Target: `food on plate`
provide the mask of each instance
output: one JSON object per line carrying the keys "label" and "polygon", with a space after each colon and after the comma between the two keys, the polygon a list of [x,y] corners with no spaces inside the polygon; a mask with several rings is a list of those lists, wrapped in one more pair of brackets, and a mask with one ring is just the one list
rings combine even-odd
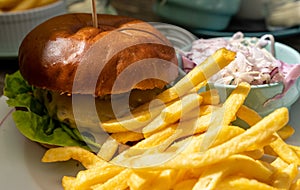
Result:
{"label": "food on plate", "polygon": [[[196,65],[201,63],[204,59],[213,53],[217,49],[224,47],[230,50],[237,52],[236,58],[228,66],[221,70],[209,79],[209,82],[214,83],[230,85],[235,85],[241,82],[247,82],[252,85],[258,85],[282,82],[284,86],[283,92],[276,97],[278,98],[282,97],[285,92],[293,85],[300,75],[300,64],[297,63],[289,64],[277,59],[275,54],[274,45],[275,41],[273,36],[268,34],[265,35],[260,38],[245,38],[243,33],[237,32],[230,38],[222,38],[200,39],[194,41],[190,50],[184,51],[181,52],[183,59],[183,67],[187,73],[188,71]],[[271,51],[270,52],[265,48],[268,44]],[[271,38],[270,43],[268,42],[267,38]]]}
{"label": "food on plate", "polygon": [[[300,180],[297,176],[300,156],[300,147],[286,144],[278,134],[283,130],[291,131],[288,124],[289,116],[288,109],[283,107],[276,110],[262,118],[253,110],[243,105],[250,89],[250,84],[241,82],[224,103],[214,104],[210,111],[199,113],[189,120],[198,120],[198,123],[185,123],[183,128],[179,127],[180,119],[164,128],[153,133],[111,158],[109,162],[98,156],[79,147],[60,147],[47,150],[42,159],[43,162],[52,162],[65,161],[71,159],[78,160],[86,169],[78,172],[76,176],[63,176],[62,185],[65,189],[133,189],[139,190],[152,189],[164,190],[169,189],[203,190],[212,189],[289,189],[294,190],[300,188]],[[250,128],[244,129],[231,123],[238,117],[248,123]],[[202,131],[183,131],[199,127],[207,125]],[[210,120],[206,123],[199,119],[210,115]],[[205,145],[209,138],[213,138],[209,146]],[[101,151],[109,152],[112,147],[107,147]],[[187,97],[191,94],[187,93],[183,97]],[[198,106],[204,107],[200,101]],[[208,147],[204,151],[202,146]],[[194,110],[189,110],[190,115]],[[184,110],[184,104],[180,107]],[[267,147],[273,151],[267,151]],[[160,158],[162,162],[157,162]]]}
{"label": "food on plate", "polygon": [[[180,98],[172,93],[178,86],[188,86],[195,72],[190,72],[172,87],[163,91],[156,96],[162,98],[164,102],[173,102],[160,109],[165,111],[172,106],[176,105],[173,115],[166,121],[162,115],[155,115],[151,120],[156,122],[150,124],[155,130],[149,132],[149,125],[143,126],[140,132],[144,137],[131,146],[124,147],[120,144],[112,156],[111,151],[114,146],[102,146],[102,152],[111,153],[105,157],[93,154],[79,147],[62,147],[49,149],[42,158],[42,162],[57,162],[72,159],[80,161],[86,169],[78,172],[76,176],[63,176],[62,185],[65,189],[166,189],[249,189],[299,189],[300,180],[297,176],[300,156],[300,147],[286,144],[279,133],[286,138],[294,132],[288,124],[289,116],[288,109],[284,107],[275,110],[263,118],[253,110],[243,104],[250,90],[250,84],[243,82],[239,83],[224,103],[212,101],[213,104],[203,104],[203,98],[198,99],[197,105],[200,109],[185,110],[187,105],[191,103],[185,99],[192,101],[199,96],[206,96],[210,92],[216,94],[215,90],[200,93],[188,87],[186,93],[182,92]],[[232,123],[238,118],[244,120],[250,127],[246,129]],[[137,112],[142,114],[148,103],[137,108]],[[194,88],[198,88],[199,84],[206,85],[203,80],[194,83]],[[182,113],[186,112],[187,118],[182,115],[177,119],[177,111]],[[112,145],[113,139],[107,139],[106,143]],[[202,68],[200,63],[196,68]],[[180,100],[181,106],[177,105]],[[162,121],[165,126],[161,127]]]}
{"label": "food on plate", "polygon": [[7,103],[11,106],[17,107],[17,111],[13,113],[13,117],[19,130],[27,137],[32,140],[46,145],[65,146],[81,146],[87,148],[87,144],[97,150],[100,148],[101,134],[101,123],[130,113],[132,109],[152,99],[178,76],[177,60],[174,48],[170,44],[168,40],[153,27],[147,23],[133,18],[110,15],[98,15],[98,28],[93,27],[91,15],[78,13],[58,16],[48,20],[35,28],[25,37],[19,49],[19,71],[6,77],[4,93],[9,99]]}
{"label": "food on plate", "polygon": [[[42,162],[51,162],[66,161],[71,159],[78,160],[86,169],[78,172],[76,176],[64,176],[62,180],[63,189],[226,189],[300,189],[300,180],[297,176],[300,163],[300,147],[286,144],[283,139],[292,135],[293,129],[288,125],[289,117],[288,109],[284,107],[275,110],[263,118],[244,104],[252,86],[247,82],[240,82],[223,103],[216,88],[200,93],[199,89],[207,84],[207,80],[235,59],[236,52],[220,47],[173,85],[166,86],[178,76],[177,62],[174,48],[170,45],[166,38],[145,22],[127,17],[107,15],[99,15],[99,28],[94,28],[90,14],[67,14],[50,19],[33,30],[25,38],[20,47],[19,54],[19,71],[6,77],[4,94],[8,97],[7,103],[16,108],[13,117],[17,127],[24,136],[36,142],[49,146],[59,146],[47,150],[42,158]],[[238,117],[251,127],[245,129],[233,123]],[[270,162],[264,159],[270,157]]]}
{"label": "food on plate", "polygon": [[22,11],[30,9],[47,5],[55,2],[59,0],[0,0],[0,12],[9,12]]}

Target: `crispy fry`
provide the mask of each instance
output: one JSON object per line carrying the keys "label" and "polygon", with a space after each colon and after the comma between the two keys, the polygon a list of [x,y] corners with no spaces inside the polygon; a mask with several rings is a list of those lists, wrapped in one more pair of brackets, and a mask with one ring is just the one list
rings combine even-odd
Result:
{"label": "crispy fry", "polygon": [[120,173],[117,175],[116,175],[110,179],[106,182],[102,184],[98,185],[96,185],[93,187],[91,188],[94,190],[110,190],[114,189],[123,190],[127,189],[128,185],[127,183],[127,179],[129,178],[132,173],[133,172],[129,169],[125,169]]}
{"label": "crispy fry", "polygon": [[160,114],[161,110],[164,108],[161,105],[156,107],[149,110],[144,110],[139,112],[135,112],[132,116],[127,116],[123,118],[113,119],[109,121],[103,122],[102,121],[101,126],[106,132],[111,133],[125,132],[130,131],[134,131],[147,124],[153,120],[156,116]]}
{"label": "crispy fry", "polygon": [[191,71],[183,78],[179,81],[172,87],[166,90],[156,97],[164,102],[168,102],[177,98],[181,97],[192,89],[199,84],[205,81],[209,78],[227,65],[232,61],[234,60],[236,53],[225,49],[226,48],[222,48],[222,49],[217,50],[214,54],[210,56],[202,63],[197,66]]}
{"label": "crispy fry", "polygon": [[[90,187],[95,185],[104,183],[108,181],[112,178],[117,175],[124,170],[123,168],[112,165],[108,165],[110,166],[104,166],[91,168],[87,170],[80,171],[77,175],[76,178],[69,188],[70,189],[79,189],[77,190],[86,189],[90,189]],[[66,184],[68,183],[64,182],[62,183]]]}
{"label": "crispy fry", "polygon": [[[255,124],[260,120],[261,120],[261,116],[255,111],[244,105],[242,105],[238,111],[237,113],[237,117],[238,117],[244,121],[250,126],[254,125]],[[294,134],[295,130],[289,125],[287,125],[281,129],[277,132],[279,136],[283,139],[286,139]]]}
{"label": "crispy fry", "polygon": [[[185,143],[188,144],[182,152],[182,154],[186,154],[199,152],[200,151],[200,147],[202,144],[203,139],[206,134],[205,133],[198,135],[194,135],[191,140],[187,139],[185,139],[189,141],[187,142],[183,142],[183,143],[178,146],[177,144],[182,142],[180,141],[171,146],[171,147],[169,148],[174,150],[174,146],[181,147],[185,145],[181,145]],[[219,137],[215,140],[213,145],[211,146],[213,147],[219,145],[236,136],[239,135],[245,131],[241,128],[233,126],[225,126],[221,131]]]}
{"label": "crispy fry", "polygon": [[218,185],[217,189],[228,190],[236,189],[243,190],[265,190],[277,190],[277,188],[275,188],[269,185],[258,181],[253,179],[249,179],[244,177],[234,176],[227,178],[223,181],[222,181],[220,185]]}
{"label": "crispy fry", "polygon": [[130,188],[130,189],[135,190],[144,190],[151,189],[151,184],[156,178],[159,175],[160,171],[150,171],[146,172],[144,171],[135,170],[131,171],[133,172],[128,180],[128,184]]}
{"label": "crispy fry", "polygon": [[197,94],[191,94],[184,96],[182,99],[177,101],[163,109],[160,115],[157,117],[151,122],[146,126],[143,128],[142,133],[143,131],[145,137],[149,136],[155,132],[164,128],[170,124],[174,123],[180,119],[180,118],[185,116],[189,112],[196,107],[199,107],[201,102],[202,102],[202,96],[201,96]]}
{"label": "crispy fry", "polygon": [[300,179],[297,179],[291,186],[290,190],[299,190],[300,188]]}
{"label": "crispy fry", "polygon": [[258,149],[246,151],[240,154],[246,155],[254,159],[258,159],[257,160],[262,158],[263,157],[265,152],[264,152],[263,148],[259,148],[261,149]]}
{"label": "crispy fry", "polygon": [[[207,151],[200,153],[195,153],[187,155],[180,155],[161,166],[157,166],[160,168],[170,168],[201,167],[215,163],[222,160],[231,155],[245,151],[250,146],[256,143],[260,142],[269,137],[276,131],[283,127],[287,123],[288,119],[288,112],[287,108],[279,108],[264,118],[259,122],[255,125],[241,134],[231,139],[220,145],[207,150]],[[213,155],[218,155],[218,157],[214,157]],[[240,142],[238,144],[235,142]]]}
{"label": "crispy fry", "polygon": [[201,104],[204,105],[218,105],[220,103],[220,99],[218,91],[216,89],[212,89],[204,92],[201,92],[200,95],[201,96],[203,97],[203,100]]}
{"label": "crispy fry", "polygon": [[76,178],[75,177],[65,176],[64,176],[62,180],[62,184],[63,188],[67,190],[67,189],[71,189],[71,187],[73,187],[74,182],[75,184]]}
{"label": "crispy fry", "polygon": [[197,179],[189,179],[185,180],[179,183],[174,186],[174,190],[189,190],[193,189],[193,188],[197,181]]}
{"label": "crispy fry", "polygon": [[113,138],[109,137],[107,139],[102,145],[98,153],[97,152],[97,156],[101,157],[104,160],[108,161],[112,159],[115,154],[118,150],[119,144],[120,143]]}
{"label": "crispy fry", "polygon": [[19,2],[19,0],[0,0],[0,10],[2,9],[6,11],[11,9],[16,6]]}
{"label": "crispy fry", "polygon": [[290,189],[291,186],[293,181],[295,178],[298,172],[298,169],[296,164],[292,163],[285,168],[281,170],[280,168],[276,173],[275,173],[273,177],[273,181],[272,185],[276,188],[281,189]]}
{"label": "crispy fry", "polygon": [[243,155],[234,155],[229,157],[222,162],[209,167],[203,172],[198,181],[194,187],[194,189],[199,189],[212,190],[216,188],[218,183],[227,176],[239,173],[252,179],[256,179],[263,182],[267,183],[271,182],[271,178],[273,171],[260,162],[253,159],[247,156]]}
{"label": "crispy fry", "polygon": [[298,155],[280,138],[279,135],[276,134],[278,138],[273,142],[269,145],[277,155],[285,161],[289,163],[295,163],[299,165],[300,165],[300,159]]}
{"label": "crispy fry", "polygon": [[37,3],[36,7],[44,6],[55,2],[58,0],[39,0],[38,5]]}
{"label": "crispy fry", "polygon": [[255,111],[248,107],[244,105],[242,105],[237,112],[237,117],[238,117],[244,121],[250,126],[252,126],[256,124],[257,122],[261,120],[261,116]]}
{"label": "crispy fry", "polygon": [[[270,148],[268,147],[265,148],[267,154],[279,156],[283,159],[289,163],[294,163],[294,162],[300,165],[300,159],[297,155],[283,140],[277,133],[274,135],[278,138],[270,144]],[[260,121],[262,118],[255,111],[248,108],[246,106],[242,106],[239,110],[237,115],[251,126],[256,123]],[[286,136],[290,135],[287,133],[293,133],[293,129],[292,131],[288,125],[286,126],[285,126],[281,129],[278,131],[282,131],[281,135],[284,135],[284,130],[286,130]],[[285,156],[288,155],[290,156]]]}
{"label": "crispy fry", "polygon": [[130,131],[126,132],[122,132],[110,134],[112,135],[110,136],[118,142],[122,144],[126,144],[128,142],[133,142],[141,140],[144,138],[143,134],[138,132],[133,132]]}
{"label": "crispy fry", "polygon": [[295,131],[296,130],[289,125],[287,125],[281,129],[277,132],[280,137],[285,140],[286,139],[290,137],[294,134]]}
{"label": "crispy fry", "polygon": [[[182,130],[176,130],[173,134],[169,136],[163,141],[156,145],[151,147],[143,148],[139,148],[139,144],[136,145],[128,149],[117,156],[112,160],[112,163],[128,167],[137,168],[146,167],[158,164],[159,162],[163,162],[176,154],[176,152],[170,152],[169,154],[161,155],[159,154],[164,152],[174,141],[180,137],[181,137]],[[141,162],[134,166],[130,164],[130,162],[131,158],[137,156],[141,159],[145,160]],[[147,159],[148,156],[153,156],[153,158],[151,159]]]}
{"label": "crispy fry", "polygon": [[298,156],[299,158],[300,156],[300,147],[298,146],[292,145],[288,145]]}
{"label": "crispy fry", "polygon": [[272,161],[270,165],[278,169],[278,170],[282,170],[287,167],[288,167],[288,163],[287,163],[284,161],[279,157],[278,157],[273,161]]}
{"label": "crispy fry", "polygon": [[[294,130],[291,126],[287,125],[289,116],[287,108],[280,108],[263,118],[254,111],[243,104],[250,90],[250,85],[246,83],[240,83],[223,104],[219,102],[219,96],[216,90],[212,90],[196,94],[206,83],[205,77],[213,74],[218,68],[212,68],[219,63],[213,59],[216,55],[222,63],[224,58],[221,50],[213,56],[207,59],[202,66],[197,67],[196,71],[191,72],[173,87],[158,95],[155,101],[141,106],[132,112],[134,117],[125,117],[118,121],[110,121],[103,124],[104,129],[111,130],[110,136],[102,146],[99,152],[100,158],[86,150],[78,147],[68,147],[51,149],[46,152],[42,160],[46,162],[63,161],[71,159],[79,160],[87,169],[81,171],[74,177],[65,176],[62,181],[63,189],[99,189],[150,190],[155,189],[159,190],[170,189],[176,190],[221,189],[261,189],[265,190],[286,189],[294,190],[299,188],[300,181],[297,177],[298,171],[297,167],[300,163],[300,147],[286,144],[283,140],[293,134]],[[251,126],[246,129],[232,125],[237,116]],[[130,141],[136,143],[133,145],[120,145]],[[269,160],[267,154],[273,155]],[[181,117],[184,113],[188,117]],[[138,125],[133,122],[140,122]]]}
{"label": "crispy fry", "polygon": [[25,10],[36,7],[36,6],[38,3],[38,1],[36,0],[23,0],[14,7],[9,11],[18,11]]}
{"label": "crispy fry", "polygon": [[59,148],[54,148],[47,150],[42,159],[42,162],[51,162],[66,161],[72,159],[80,161],[85,168],[92,168],[96,166],[103,166],[110,165],[109,163],[98,157],[94,154],[86,150],[79,147],[57,147]]}
{"label": "crispy fry", "polygon": [[145,140],[141,141],[134,146],[136,148],[147,148],[159,145],[160,143],[164,141],[168,138],[176,133],[176,131],[178,124],[176,123],[171,125],[167,128],[154,134],[153,134],[147,138]]}
{"label": "crispy fry", "polygon": [[199,93],[201,89],[207,85],[207,80],[206,80],[202,82],[201,82],[189,91],[189,93]]}
{"label": "crispy fry", "polygon": [[234,119],[235,121],[236,114],[237,112],[244,102],[249,92],[251,87],[248,83],[242,82],[236,87],[226,100],[222,106],[222,108],[215,112],[213,112],[213,121],[209,127],[208,126],[207,134],[205,137],[201,146],[201,151],[203,151],[209,148],[213,143],[213,142],[217,137],[222,127],[229,125]]}
{"label": "crispy fry", "polygon": [[186,115],[188,116],[184,116],[186,117],[180,119],[181,123],[182,121],[186,121],[191,120],[196,121],[197,119],[198,118],[202,116],[210,114],[214,111],[216,111],[219,107],[220,109],[220,106],[214,105],[200,105],[200,109],[198,108],[192,110],[187,114]]}

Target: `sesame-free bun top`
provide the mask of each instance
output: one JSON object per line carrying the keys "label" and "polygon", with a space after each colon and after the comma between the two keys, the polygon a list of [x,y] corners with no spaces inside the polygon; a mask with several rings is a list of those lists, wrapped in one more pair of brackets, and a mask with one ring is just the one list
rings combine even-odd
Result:
{"label": "sesame-free bun top", "polygon": [[19,68],[22,75],[31,85],[45,89],[52,90],[60,93],[77,94],[91,94],[97,96],[102,96],[108,94],[116,94],[130,91],[132,89],[139,89],[143,90],[157,88],[162,88],[168,83],[174,80],[178,75],[176,54],[174,49],[166,38],[148,23],[132,18],[122,16],[108,15],[98,15],[98,27],[93,27],[91,14],[79,13],[58,16],[46,21],[35,28],[24,38],[19,49]]}

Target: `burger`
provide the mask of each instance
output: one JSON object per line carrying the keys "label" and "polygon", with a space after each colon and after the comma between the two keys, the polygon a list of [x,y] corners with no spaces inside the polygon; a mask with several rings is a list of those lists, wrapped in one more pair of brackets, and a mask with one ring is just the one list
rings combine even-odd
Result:
{"label": "burger", "polygon": [[95,132],[101,128],[101,123],[130,114],[132,110],[144,103],[150,101],[159,93],[166,88],[168,84],[176,79],[178,75],[177,62],[175,50],[165,36],[149,24],[138,19],[122,16],[98,14],[98,25],[94,27],[91,14],[76,13],[62,15],[49,19],[32,30],[24,39],[19,48],[19,71],[6,76],[4,94],[8,97],[7,104],[16,108],[12,116],[19,131],[26,137],[47,147],[58,146],[79,146],[89,149],[93,147],[100,148],[101,144]]}

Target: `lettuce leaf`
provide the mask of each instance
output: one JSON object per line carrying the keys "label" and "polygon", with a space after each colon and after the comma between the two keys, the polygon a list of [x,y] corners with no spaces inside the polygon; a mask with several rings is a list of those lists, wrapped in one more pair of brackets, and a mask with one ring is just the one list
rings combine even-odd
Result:
{"label": "lettuce leaf", "polygon": [[14,98],[20,94],[31,92],[32,92],[32,88],[23,78],[19,71],[16,71],[16,72],[10,75],[8,74],[6,75],[5,80],[4,95],[9,98]]}
{"label": "lettuce leaf", "polygon": [[8,97],[7,103],[9,106],[19,108],[12,115],[14,121],[18,129],[24,136],[33,141],[46,144],[60,146],[79,146],[89,150],[91,150],[86,141],[94,147],[99,148],[101,147],[91,139],[86,139],[89,137],[79,137],[80,132],[76,129],[70,128],[66,125],[50,117],[46,109],[41,100],[34,96],[35,88],[31,86],[26,82],[22,76],[19,71],[18,71],[10,75],[6,75],[4,91],[4,95]]}
{"label": "lettuce leaf", "polygon": [[[88,149],[88,147],[82,142],[75,139],[74,139],[60,127],[56,127],[56,126],[55,122],[46,115],[42,116],[40,116],[32,112],[24,111],[15,111],[12,116],[19,131],[25,136],[33,141],[44,144],[54,145],[61,146],[80,146]],[[48,129],[53,129],[49,131]]]}

